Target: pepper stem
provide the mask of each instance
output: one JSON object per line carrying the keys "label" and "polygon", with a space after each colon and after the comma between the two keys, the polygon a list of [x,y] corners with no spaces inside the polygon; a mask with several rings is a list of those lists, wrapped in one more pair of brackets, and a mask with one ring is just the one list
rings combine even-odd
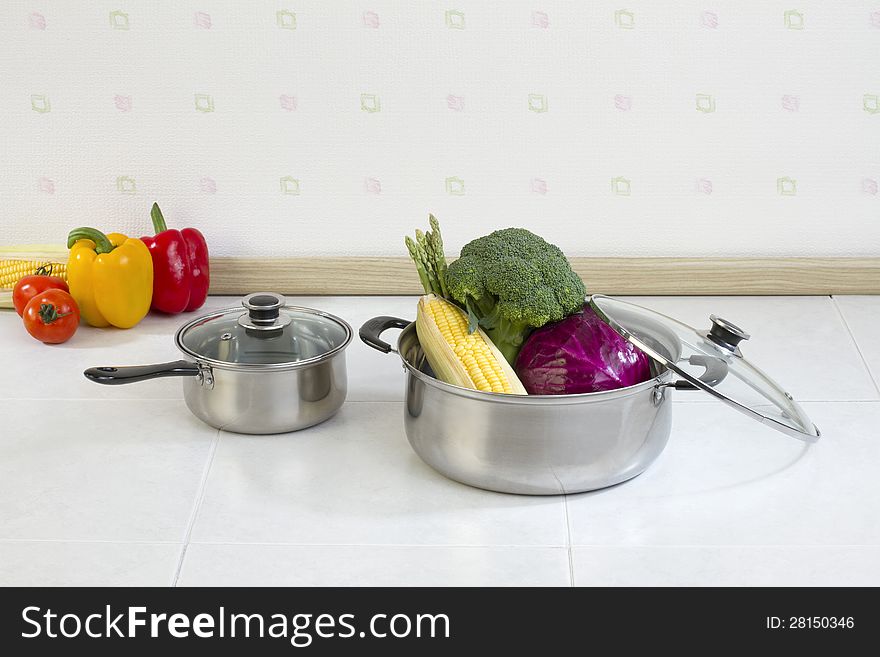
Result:
{"label": "pepper stem", "polygon": [[76,241],[83,239],[88,239],[94,242],[96,246],[95,250],[97,254],[109,253],[115,248],[107,236],[97,229],[89,227],[79,227],[70,231],[67,244],[68,248],[72,248]]}
{"label": "pepper stem", "polygon": [[163,215],[157,203],[154,202],[151,209],[151,217],[154,229],[154,233],[158,234],[168,229]]}

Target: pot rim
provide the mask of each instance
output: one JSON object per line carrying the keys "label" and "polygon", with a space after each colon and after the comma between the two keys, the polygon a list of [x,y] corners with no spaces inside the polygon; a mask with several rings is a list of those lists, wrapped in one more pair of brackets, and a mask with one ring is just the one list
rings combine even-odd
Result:
{"label": "pot rim", "polygon": [[316,315],[333,321],[340,325],[346,332],[345,339],[338,345],[323,354],[299,361],[278,363],[244,363],[223,361],[206,357],[188,348],[183,344],[182,335],[197,323],[230,313],[241,311],[240,307],[234,307],[222,309],[197,317],[178,328],[174,337],[175,344],[179,351],[200,363],[208,364],[213,368],[236,371],[259,372],[271,372],[295,370],[307,368],[330,359],[345,350],[353,338],[353,330],[349,324],[341,318],[330,313],[315,309],[301,306],[285,305],[284,309],[298,311]]}
{"label": "pot rim", "polygon": [[[662,384],[673,378],[673,372],[666,367],[652,378],[634,385],[612,390],[585,393],[553,395],[522,395],[481,391],[443,382],[423,372],[412,365],[400,352],[402,338],[407,331],[414,330],[414,321],[401,332],[397,342],[398,355],[408,373],[427,384],[451,394],[484,402],[519,405],[537,405],[542,406],[578,404],[582,403],[606,401],[638,394]],[[664,367],[652,359],[652,363],[658,367]]]}

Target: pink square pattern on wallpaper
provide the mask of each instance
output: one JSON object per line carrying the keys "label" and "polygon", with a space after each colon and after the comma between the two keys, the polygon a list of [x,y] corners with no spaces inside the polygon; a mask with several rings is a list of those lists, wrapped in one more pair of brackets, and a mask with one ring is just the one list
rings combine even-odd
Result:
{"label": "pink square pattern on wallpaper", "polygon": [[717,13],[708,10],[701,13],[701,22],[702,26],[708,29],[716,29],[719,24],[719,19]]}
{"label": "pink square pattern on wallpaper", "polygon": [[194,26],[204,29],[209,29],[212,27],[212,23],[211,16],[205,12],[201,11],[197,11],[194,15]]}
{"label": "pink square pattern on wallpaper", "polygon": [[215,180],[209,177],[202,177],[199,182],[200,192],[207,194],[215,194],[217,190],[217,186]]}
{"label": "pink square pattern on wallpaper", "polygon": [[29,15],[28,22],[30,28],[36,30],[46,30],[47,22],[45,16],[37,12],[33,12]]}
{"label": "pink square pattern on wallpaper", "polygon": [[632,100],[631,96],[618,94],[614,98],[614,105],[616,109],[623,111],[629,111],[632,107]]}
{"label": "pink square pattern on wallpaper", "polygon": [[372,11],[365,11],[362,18],[364,26],[368,28],[374,29],[378,29],[380,27],[379,16],[376,12]]}
{"label": "pink square pattern on wallpaper", "polygon": [[800,100],[799,96],[793,95],[784,95],[782,98],[782,106],[786,111],[793,112],[798,112],[800,108]]}
{"label": "pink square pattern on wallpaper", "polygon": [[285,95],[281,95],[279,98],[281,108],[287,111],[293,111],[297,109],[297,99],[295,96]]}
{"label": "pink square pattern on wallpaper", "polygon": [[531,23],[533,27],[545,29],[549,28],[550,24],[548,14],[542,11],[533,11],[531,17]]}
{"label": "pink square pattern on wallpaper", "polygon": [[451,94],[447,96],[446,101],[448,109],[455,111],[464,111],[464,97]]}

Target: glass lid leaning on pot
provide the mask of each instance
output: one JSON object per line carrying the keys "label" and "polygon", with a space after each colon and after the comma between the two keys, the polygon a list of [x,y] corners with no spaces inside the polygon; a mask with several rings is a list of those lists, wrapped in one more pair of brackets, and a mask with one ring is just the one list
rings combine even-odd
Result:
{"label": "glass lid leaning on pot", "polygon": [[710,316],[711,328],[701,330],[641,306],[603,295],[592,295],[589,302],[594,311],[619,334],[661,364],[680,376],[682,380],[672,385],[680,389],[701,389],[743,413],[786,434],[808,442],[816,442],[821,434],[791,395],[778,384],[744,358],[739,344],[751,337],[736,325],[714,315]]}
{"label": "glass lid leaning on pot", "polygon": [[346,322],[332,315],[313,309],[286,305],[285,298],[279,294],[262,292],[252,294],[242,298],[242,307],[221,310],[198,318],[180,328],[176,336],[177,346],[185,353],[199,360],[221,367],[241,366],[258,369],[291,369],[306,366],[328,358],[345,348],[352,336],[352,330]]}

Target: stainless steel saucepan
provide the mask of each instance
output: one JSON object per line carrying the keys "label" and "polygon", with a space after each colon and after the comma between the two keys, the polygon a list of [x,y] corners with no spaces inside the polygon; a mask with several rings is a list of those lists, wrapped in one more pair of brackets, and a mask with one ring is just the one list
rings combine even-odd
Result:
{"label": "stainless steel saucepan", "polygon": [[[792,397],[744,358],[738,344],[750,336],[730,322],[711,316],[712,328],[701,331],[638,305],[596,294],[588,300],[593,309],[620,334],[652,357],[653,379],[613,391],[568,395],[523,396],[474,391],[435,379],[418,339],[414,323],[394,317],[377,317],[362,325],[359,336],[368,345],[385,353],[397,351],[406,372],[405,432],[413,450],[429,465],[449,478],[480,488],[502,492],[526,494],[562,494],[593,490],[623,482],[643,472],[662,452],[672,431],[672,390],[702,390],[759,421],[805,442],[816,442],[820,433]],[[382,332],[392,328],[402,329],[395,349],[381,339]]]}
{"label": "stainless steel saucepan", "polygon": [[270,434],[294,431],[318,424],[335,414],[343,404],[347,390],[345,350],[352,337],[352,329],[343,319],[314,309],[286,305],[284,297],[274,293],[254,293],[241,300],[246,312],[239,307],[221,310],[198,318],[184,325],[176,332],[175,343],[186,359],[153,365],[91,368],[83,372],[87,378],[97,383],[114,385],[172,376],[182,377],[185,401],[191,412],[209,425],[228,431],[252,434]]}

